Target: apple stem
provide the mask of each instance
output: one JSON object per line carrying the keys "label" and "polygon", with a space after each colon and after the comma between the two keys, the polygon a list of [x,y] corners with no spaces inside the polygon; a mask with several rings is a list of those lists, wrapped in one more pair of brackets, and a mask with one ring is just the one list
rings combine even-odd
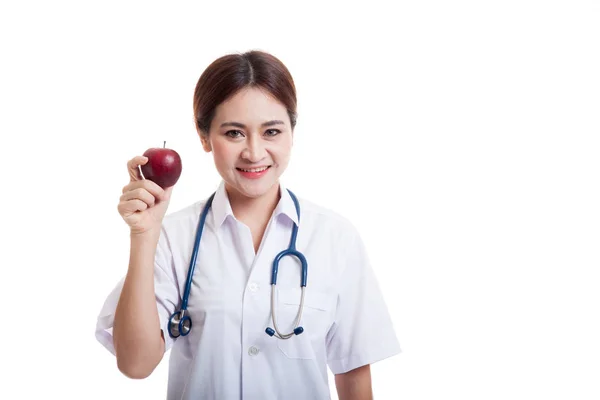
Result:
{"label": "apple stem", "polygon": [[164,141],[163,146],[164,149],[166,146],[166,141]]}

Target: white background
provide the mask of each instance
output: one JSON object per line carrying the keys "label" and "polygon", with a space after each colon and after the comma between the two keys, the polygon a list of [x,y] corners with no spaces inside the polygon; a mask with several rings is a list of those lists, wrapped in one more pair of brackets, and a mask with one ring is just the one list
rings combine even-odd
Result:
{"label": "white background", "polygon": [[278,2],[230,2],[24,1],[2,3],[0,10],[1,253],[0,304],[2,308],[0,391],[1,398],[164,399],[167,381],[167,357],[148,380],[130,381],[118,372],[114,359],[94,338],[95,319],[107,293],[127,270],[129,233],[116,208],[122,186],[127,183],[126,160],[164,141],[181,154],[185,168],[170,205],[170,213],[210,194],[219,182],[210,154],[203,153],[193,125],[192,100],[194,86],[204,68],[218,56],[256,48],[272,52],[288,66],[298,87],[299,115],[292,163],[284,176],[286,185],[302,196],[345,215],[360,228],[389,308],[404,353],[372,366],[376,399],[600,399],[599,141],[600,115],[600,5],[591,1],[446,1],[334,3]]}

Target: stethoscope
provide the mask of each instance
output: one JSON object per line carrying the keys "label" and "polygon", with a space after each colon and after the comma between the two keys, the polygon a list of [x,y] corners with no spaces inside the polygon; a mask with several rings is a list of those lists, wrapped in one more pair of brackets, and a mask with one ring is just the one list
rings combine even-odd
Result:
{"label": "stethoscope", "polygon": [[[301,334],[304,330],[303,327],[299,326],[302,315],[307,277],[307,262],[305,256],[300,252],[296,250],[296,240],[298,229],[298,225],[294,223],[292,230],[290,243],[288,249],[281,251],[275,258],[272,265],[271,288],[271,318],[274,328],[267,327],[265,331],[269,336],[274,336],[280,339],[288,339],[293,336]],[[292,332],[284,334],[280,332],[277,326],[274,310],[275,306],[275,289],[279,264],[280,260],[286,256],[295,256],[301,261],[301,299],[299,309],[293,324],[294,328]],[[188,271],[184,294],[180,311],[173,313],[169,319],[169,335],[173,338],[188,335],[191,330],[192,324],[191,317],[187,308],[192,282],[192,278],[196,263],[200,241],[207,214],[212,204],[213,199],[216,193],[213,193],[207,201],[202,213],[198,224],[194,246]],[[300,210],[298,201],[295,195],[288,188],[288,191],[294,202],[299,222],[300,216]]]}

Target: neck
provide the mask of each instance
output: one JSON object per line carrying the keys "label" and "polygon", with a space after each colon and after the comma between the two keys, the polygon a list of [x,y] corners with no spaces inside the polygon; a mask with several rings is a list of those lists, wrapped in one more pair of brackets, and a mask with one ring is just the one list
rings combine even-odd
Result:
{"label": "neck", "polygon": [[226,189],[230,204],[234,215],[237,219],[246,223],[249,222],[259,223],[270,218],[280,199],[279,183],[277,182],[270,190],[263,195],[257,198],[252,198],[246,197],[226,187]]}

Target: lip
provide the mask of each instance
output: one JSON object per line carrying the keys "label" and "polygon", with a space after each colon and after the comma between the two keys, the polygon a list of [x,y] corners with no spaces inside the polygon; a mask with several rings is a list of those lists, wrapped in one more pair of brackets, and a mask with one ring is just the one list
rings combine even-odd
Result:
{"label": "lip", "polygon": [[245,167],[236,167],[236,169],[259,169],[267,167],[267,168],[272,166],[270,165],[263,165],[259,166]]}
{"label": "lip", "polygon": [[254,167],[251,169],[258,168],[262,168],[267,167],[267,168],[260,172],[246,172],[239,169],[239,167],[236,167],[236,170],[239,174],[248,179],[258,179],[265,175],[265,174],[269,172],[271,166],[265,166],[261,167]]}

